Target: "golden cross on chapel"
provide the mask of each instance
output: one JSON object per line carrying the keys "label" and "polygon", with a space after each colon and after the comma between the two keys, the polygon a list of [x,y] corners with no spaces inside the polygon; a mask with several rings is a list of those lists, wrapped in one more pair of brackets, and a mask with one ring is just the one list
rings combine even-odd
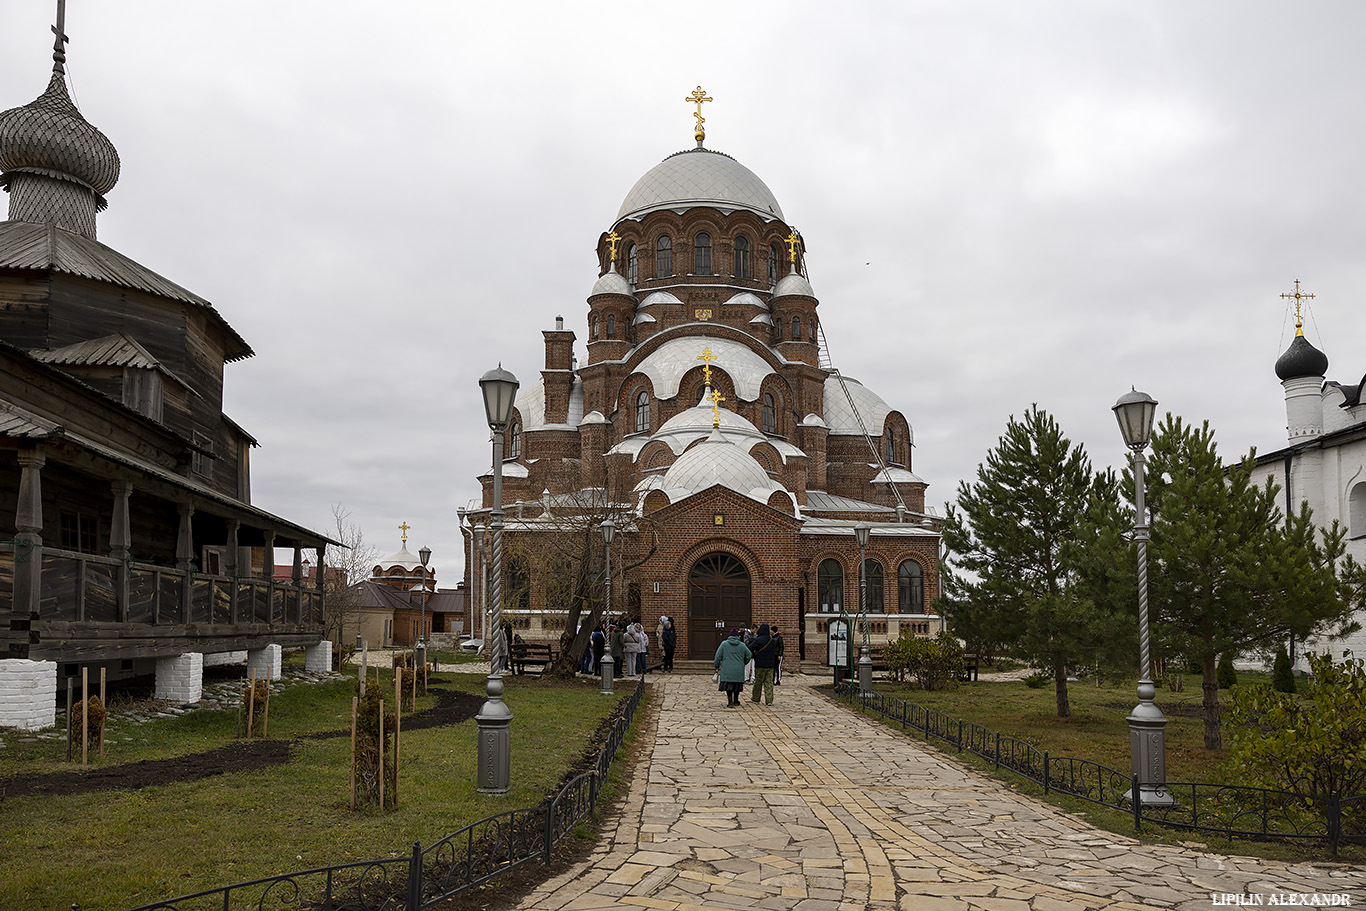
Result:
{"label": "golden cross on chapel", "polygon": [[799,238],[796,232],[792,231],[787,238],[786,242],[789,248],[789,255],[791,263],[795,267],[797,259],[797,247],[799,243]]}
{"label": "golden cross on chapel", "polygon": [[1282,293],[1280,296],[1284,299],[1292,299],[1295,301],[1296,319],[1296,336],[1303,336],[1302,328],[1301,305],[1301,299],[1312,299],[1316,296],[1311,293],[1302,293],[1300,287],[1300,279],[1295,280],[1295,290],[1291,293]]}
{"label": "golden cross on chapel", "polygon": [[705,132],[703,126],[705,119],[702,114],[702,103],[712,101],[712,97],[706,96],[704,91],[700,85],[690,95],[685,98],[685,101],[696,102],[697,110],[694,115],[697,121],[695,131],[695,139],[700,145],[705,138]]}
{"label": "golden cross on chapel", "polygon": [[411,526],[407,526],[406,521],[399,526],[401,530],[402,543],[406,548],[406,539],[407,537],[406,532],[411,529]]}
{"label": "golden cross on chapel", "polygon": [[719,416],[719,404],[726,399],[713,389],[711,397],[713,412],[713,428],[719,428],[720,417]]}
{"label": "golden cross on chapel", "polygon": [[608,234],[606,239],[609,244],[609,262],[615,264],[617,244],[622,238],[614,230]]}
{"label": "golden cross on chapel", "polygon": [[704,381],[706,386],[710,387],[711,383],[710,368],[710,362],[717,358],[712,352],[709,347],[705,347],[702,353],[696,359],[704,361]]}

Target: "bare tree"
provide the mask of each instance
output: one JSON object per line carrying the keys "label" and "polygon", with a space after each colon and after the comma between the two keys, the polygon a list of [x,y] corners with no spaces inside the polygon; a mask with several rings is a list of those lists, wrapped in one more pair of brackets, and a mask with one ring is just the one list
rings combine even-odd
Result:
{"label": "bare tree", "polygon": [[324,580],[326,595],[324,616],[325,634],[335,643],[338,659],[350,649],[342,637],[343,626],[349,621],[354,623],[356,631],[360,629],[360,595],[356,586],[368,578],[379,556],[377,548],[365,541],[362,530],[351,519],[351,514],[341,503],[332,505],[336,539],[343,546],[328,548]]}

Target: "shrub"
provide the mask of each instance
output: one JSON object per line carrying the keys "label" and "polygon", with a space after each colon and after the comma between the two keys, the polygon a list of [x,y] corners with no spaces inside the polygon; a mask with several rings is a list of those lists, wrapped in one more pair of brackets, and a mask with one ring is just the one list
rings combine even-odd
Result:
{"label": "shrub", "polygon": [[964,650],[956,638],[943,631],[934,639],[918,638],[906,631],[895,641],[884,648],[883,655],[889,671],[898,682],[909,677],[914,685],[926,690],[939,690],[956,686],[957,681],[964,671]]}
{"label": "shrub", "polygon": [[1216,670],[1216,681],[1220,690],[1230,688],[1237,683],[1237,675],[1233,663],[1233,652],[1226,651],[1220,655]]}
{"label": "shrub", "polygon": [[1293,694],[1297,691],[1297,687],[1292,663],[1285,648],[1281,647],[1278,652],[1273,665],[1272,687],[1276,692]]}
{"label": "shrub", "polygon": [[1232,750],[1225,768],[1231,779],[1292,792],[1316,804],[1334,794],[1344,797],[1366,795],[1366,671],[1361,660],[1348,658],[1336,665],[1329,656],[1310,656],[1312,675],[1305,685],[1305,699],[1261,686],[1234,689],[1230,708]]}
{"label": "shrub", "polygon": [[1040,672],[1036,672],[1022,679],[1027,687],[1033,689],[1037,689],[1042,688],[1049,683],[1052,679],[1050,675]]}

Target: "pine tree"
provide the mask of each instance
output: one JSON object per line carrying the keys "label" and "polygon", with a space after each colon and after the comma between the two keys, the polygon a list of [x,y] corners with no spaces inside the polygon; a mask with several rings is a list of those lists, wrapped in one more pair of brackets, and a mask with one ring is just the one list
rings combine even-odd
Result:
{"label": "pine tree", "polygon": [[1272,687],[1277,692],[1292,694],[1298,691],[1293,671],[1293,666],[1285,647],[1281,646],[1278,650],[1273,664]]}
{"label": "pine tree", "polygon": [[1307,506],[1285,520],[1277,505],[1278,489],[1270,479],[1262,488],[1252,483],[1253,453],[1231,467],[1223,465],[1207,421],[1197,429],[1168,414],[1154,436],[1148,489],[1152,520],[1152,569],[1150,577],[1155,628],[1172,647],[1200,666],[1203,678],[1204,744],[1209,750],[1222,748],[1217,663],[1219,654],[1265,647],[1288,632],[1302,639],[1315,632],[1350,627],[1350,615],[1360,600],[1359,569],[1344,553],[1343,534],[1337,524],[1325,531],[1317,530]]}
{"label": "pine tree", "polygon": [[1113,560],[1093,549],[1097,541],[1118,542],[1121,516],[1113,474],[1096,475],[1082,447],[1073,447],[1051,416],[1034,405],[1020,421],[1011,416],[1004,434],[978,470],[975,484],[959,484],[956,506],[949,507],[943,535],[952,563],[945,571],[945,593],[940,603],[954,625],[954,631],[975,649],[991,643],[1009,643],[1013,652],[1052,671],[1058,716],[1070,716],[1066,668],[1090,662],[1117,631],[1132,624],[1115,616],[1114,604],[1096,598],[1124,576]]}

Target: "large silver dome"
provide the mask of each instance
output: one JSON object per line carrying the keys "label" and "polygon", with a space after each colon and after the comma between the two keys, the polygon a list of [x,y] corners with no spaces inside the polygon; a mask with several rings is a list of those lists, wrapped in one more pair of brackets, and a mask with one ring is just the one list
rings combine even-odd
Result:
{"label": "large silver dome", "polygon": [[749,209],[768,219],[784,220],[780,206],[771,191],[757,175],[728,155],[698,147],[671,155],[640,178],[625,198],[617,218],[638,217],[655,210],[713,206],[724,209]]}
{"label": "large silver dome", "polygon": [[87,185],[102,196],[110,191],[118,180],[120,165],[118,156],[111,142],[82,116],[71,101],[62,75],[54,74],[46,91],[30,104],[0,112],[0,171],[39,169],[73,177]]}

